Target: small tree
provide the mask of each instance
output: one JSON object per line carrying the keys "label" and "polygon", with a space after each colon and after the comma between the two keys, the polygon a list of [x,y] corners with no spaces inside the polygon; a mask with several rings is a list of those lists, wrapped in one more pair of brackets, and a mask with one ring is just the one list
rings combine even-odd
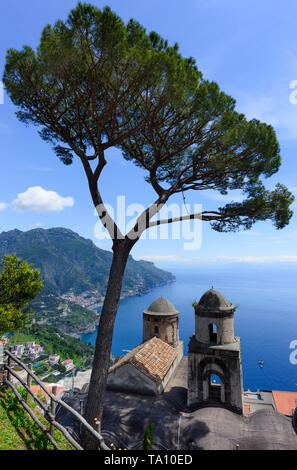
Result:
{"label": "small tree", "polygon": [[66,369],[65,364],[64,366],[61,362],[58,366],[58,370],[62,373],[65,373],[66,371]]}
{"label": "small tree", "polygon": [[0,334],[6,332],[13,331],[24,325],[28,315],[28,309],[26,308],[31,300],[36,297],[43,286],[39,269],[35,269],[30,265],[16,256],[5,255],[0,264],[2,269],[0,276]]}
{"label": "small tree", "polygon": [[151,450],[152,448],[154,438],[155,430],[155,425],[152,423],[146,427],[144,431],[143,446],[143,450]]}
{"label": "small tree", "polygon": [[[26,46],[20,51],[9,49],[3,79],[8,94],[19,109],[17,116],[22,122],[39,126],[40,137],[52,144],[55,152],[64,164],[70,165],[75,157],[81,161],[86,176],[91,197],[100,219],[113,241],[113,256],[106,293],[99,324],[93,366],[85,415],[89,423],[94,425],[95,419],[101,419],[103,402],[109,364],[114,324],[119,303],[124,273],[129,254],[145,230],[155,225],[196,218],[211,222],[213,230],[222,231],[248,229],[258,220],[272,220],[276,228],[282,228],[289,223],[292,212],[289,208],[294,198],[287,188],[279,183],[273,191],[266,190],[260,179],[272,175],[278,171],[280,164],[279,146],[273,128],[254,119],[250,121],[235,111],[235,100],[221,91],[216,83],[205,80],[192,58],[182,58],[177,45],[171,46],[155,33],[146,34],[144,28],[132,19],[126,24],[107,7],[102,11],[88,4],[80,4],[71,12],[66,22],[59,21],[52,27],[48,25],[44,28],[37,52]],[[112,147],[118,147],[125,158],[146,171],[146,180],[156,192],[156,199],[138,218],[129,233],[123,234],[106,209],[100,191],[100,179],[106,163],[105,152]],[[209,189],[227,194],[229,190],[240,189],[245,197],[242,203],[232,203],[218,209],[166,220],[151,221],[172,195],[191,190],[200,191]],[[92,447],[89,441],[85,438],[84,446]]]}

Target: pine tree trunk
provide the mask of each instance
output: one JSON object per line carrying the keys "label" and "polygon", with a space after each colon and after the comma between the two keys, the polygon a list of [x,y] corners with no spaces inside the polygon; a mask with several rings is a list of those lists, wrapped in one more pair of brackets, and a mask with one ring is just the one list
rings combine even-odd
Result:
{"label": "pine tree trunk", "polygon": [[[99,323],[93,364],[87,402],[85,412],[85,417],[89,424],[96,429],[95,422],[97,419],[101,421],[103,409],[103,403],[106,385],[109,366],[114,324],[119,304],[122,284],[126,265],[131,247],[128,247],[124,240],[115,244],[113,250],[114,252],[105,299],[103,305]],[[97,448],[94,443],[84,431],[82,434],[82,444],[84,449],[88,450]]]}

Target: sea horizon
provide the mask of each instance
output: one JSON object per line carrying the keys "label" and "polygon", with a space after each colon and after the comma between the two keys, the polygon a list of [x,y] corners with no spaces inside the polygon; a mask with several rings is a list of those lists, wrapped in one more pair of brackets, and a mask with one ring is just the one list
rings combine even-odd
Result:
{"label": "sea horizon", "polygon": [[[153,289],[143,295],[126,298],[121,300],[115,325],[112,348],[111,352],[115,356],[124,354],[142,342],[142,311],[160,296],[166,297],[180,313],[180,339],[184,341],[184,355],[187,355],[189,338],[194,332],[195,326],[193,302],[199,300],[205,291],[213,287],[227,297],[233,304],[238,306],[235,313],[235,335],[241,338],[243,378],[244,389],[255,391],[259,389],[297,391],[297,365],[290,363],[290,343],[297,339],[297,317],[296,313],[297,297],[296,285],[297,273],[297,263],[257,264],[214,265],[199,267],[184,265],[170,270],[176,277],[176,281]],[[97,331],[83,335],[81,339],[88,343],[95,344]],[[265,362],[262,368],[258,364],[259,359]]]}

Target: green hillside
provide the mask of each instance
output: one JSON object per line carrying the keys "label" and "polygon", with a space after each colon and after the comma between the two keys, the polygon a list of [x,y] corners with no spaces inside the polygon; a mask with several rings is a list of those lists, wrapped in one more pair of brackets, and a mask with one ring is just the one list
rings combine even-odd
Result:
{"label": "green hillside", "polygon": [[[55,328],[44,325],[34,325],[15,332],[10,337],[9,346],[20,344],[25,344],[26,342],[33,341],[38,342],[44,349],[44,355],[47,357],[53,354],[59,354],[61,361],[70,358],[72,359],[77,367],[81,367],[86,364],[90,366],[92,362],[94,351],[94,347],[85,343],[80,340],[76,339],[57,331]],[[22,359],[23,363],[28,361]]]}
{"label": "green hillside", "polygon": [[[51,292],[55,294],[62,294],[72,289],[76,294],[91,289],[97,289],[100,294],[104,295],[106,289],[112,257],[112,253],[97,247],[91,240],[83,238],[76,233],[66,228],[60,228],[42,229],[38,228],[25,232],[15,230],[0,233],[0,258],[5,254],[16,254],[25,260],[40,268],[45,285],[43,292]],[[174,276],[167,272],[155,267],[153,263],[142,261],[136,261],[130,256],[128,261],[123,284],[123,292],[134,288],[139,293],[145,292],[155,286],[161,285],[174,280]]]}
{"label": "green hillside", "polygon": [[[91,241],[66,228],[53,228],[49,229],[35,229],[25,232],[15,230],[0,233],[0,259],[6,254],[15,254],[40,269],[44,283],[44,287],[37,298],[32,301],[30,306],[34,313],[34,319],[37,323],[54,327],[63,333],[78,337],[95,329],[98,323],[98,313],[80,298],[65,299],[60,296],[71,291],[76,296],[86,292],[87,297],[94,297],[98,299],[93,304],[101,302],[106,290],[112,257],[112,253],[99,248]],[[136,261],[130,256],[127,265],[122,290],[122,297],[142,294],[157,286],[163,285],[176,279],[171,274],[155,267],[153,263],[142,261]]]}

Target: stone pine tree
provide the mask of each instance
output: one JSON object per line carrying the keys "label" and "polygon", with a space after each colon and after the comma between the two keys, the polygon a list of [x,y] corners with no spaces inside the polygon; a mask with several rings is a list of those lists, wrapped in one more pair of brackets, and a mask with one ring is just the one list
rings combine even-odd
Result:
{"label": "stone pine tree", "polygon": [[27,307],[30,301],[37,296],[43,285],[39,269],[35,269],[25,261],[23,261],[15,255],[5,255],[1,261],[0,265],[1,269],[0,278],[0,335],[7,332],[16,330],[25,324],[28,316],[28,311]]}
{"label": "stone pine tree", "polygon": [[[86,176],[91,197],[100,219],[108,231],[113,242],[113,259],[98,331],[95,354],[85,415],[91,424],[101,416],[108,369],[114,324],[119,303],[123,277],[129,253],[144,231],[151,226],[191,218],[199,218],[212,224],[213,230],[222,231],[249,229],[256,221],[270,219],[278,229],[288,224],[292,213],[289,208],[294,196],[280,183],[271,191],[266,190],[261,179],[277,172],[281,162],[278,143],[273,128],[256,120],[247,121],[244,115],[236,112],[234,99],[222,92],[216,83],[205,80],[197,68],[193,58],[183,58],[179,52],[177,44],[171,46],[156,33],[148,34],[136,21],[131,20],[126,24],[108,8],[100,10],[88,4],[79,3],[65,22],[59,21],[43,30],[39,47],[35,51],[26,45],[21,51],[8,50],[3,80],[8,94],[18,108],[17,117],[26,124],[36,124],[41,138],[52,144],[55,152],[64,164],[70,165],[75,157],[80,161]],[[106,151],[113,147],[119,148],[125,158],[147,171],[146,182],[150,184],[156,193],[155,201],[138,217],[134,228],[124,235],[106,209],[100,193],[100,183],[106,163]],[[244,202],[228,204],[220,208],[169,220],[152,220],[172,195],[190,190],[209,190],[218,190],[222,195],[233,189],[242,190]],[[92,446],[85,438],[85,446]]]}

